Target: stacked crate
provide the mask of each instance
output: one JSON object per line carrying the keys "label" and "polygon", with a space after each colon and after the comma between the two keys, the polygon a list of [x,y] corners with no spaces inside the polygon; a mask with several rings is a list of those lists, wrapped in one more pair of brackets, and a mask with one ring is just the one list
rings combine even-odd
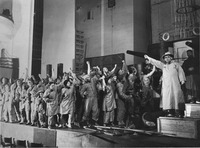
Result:
{"label": "stacked crate", "polygon": [[157,128],[158,132],[170,135],[176,137],[189,138],[196,139],[200,139],[200,104],[186,104],[185,118],[167,117],[159,117],[157,120],[158,127]]}
{"label": "stacked crate", "polygon": [[200,118],[200,104],[190,104],[192,103],[184,105],[186,106],[185,116],[191,118]]}

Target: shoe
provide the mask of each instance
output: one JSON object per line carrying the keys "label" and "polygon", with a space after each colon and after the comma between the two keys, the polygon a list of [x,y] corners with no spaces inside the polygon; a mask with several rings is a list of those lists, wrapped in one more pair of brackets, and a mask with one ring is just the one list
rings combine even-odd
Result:
{"label": "shoe", "polygon": [[72,128],[71,123],[67,124],[68,129],[69,128]]}
{"label": "shoe", "polygon": [[74,125],[80,128],[81,127],[80,123],[76,122],[74,122]]}
{"label": "shoe", "polygon": [[64,127],[60,124],[57,126],[60,128]]}
{"label": "shoe", "polygon": [[100,125],[96,122],[95,121],[94,126],[98,126]]}
{"label": "shoe", "polygon": [[123,127],[125,126],[125,124],[122,120],[121,123],[119,120],[118,125],[118,126]]}
{"label": "shoe", "polygon": [[135,124],[131,124],[131,125],[127,127],[130,129],[135,129],[136,128]]}
{"label": "shoe", "polygon": [[137,117],[133,114],[129,117],[134,118],[135,118]]}
{"label": "shoe", "polygon": [[32,123],[28,122],[27,121],[26,125],[30,125]]}
{"label": "shoe", "polygon": [[180,118],[184,118],[184,116],[182,115],[178,115],[175,117]]}
{"label": "shoe", "polygon": [[182,110],[176,110],[175,115],[175,117],[179,118],[183,118],[184,116],[184,111]]}
{"label": "shoe", "polygon": [[165,113],[166,117],[174,117],[175,115],[175,110],[173,109],[170,109],[166,110],[166,115]]}
{"label": "shoe", "polygon": [[24,124],[24,121],[22,121],[18,124]]}
{"label": "shoe", "polygon": [[46,128],[46,126],[44,125],[42,125],[41,128]]}
{"label": "shoe", "polygon": [[197,105],[198,103],[199,105],[200,101],[196,101]]}
{"label": "shoe", "polygon": [[105,126],[105,127],[109,125],[105,123],[102,125]]}
{"label": "shoe", "polygon": [[112,122],[111,124],[110,122],[110,126],[113,127],[116,125]]}
{"label": "shoe", "polygon": [[170,113],[169,114],[168,112],[167,117],[174,117],[174,115]]}
{"label": "shoe", "polygon": [[82,121],[81,120],[80,125],[81,128],[85,126],[88,126],[90,124],[86,121]]}
{"label": "shoe", "polygon": [[31,126],[34,126],[34,123],[31,123]]}
{"label": "shoe", "polygon": [[146,121],[145,124],[146,126],[151,127],[155,127],[156,125],[154,122],[150,121]]}
{"label": "shoe", "polygon": [[52,127],[50,126],[48,126],[48,129],[52,129]]}

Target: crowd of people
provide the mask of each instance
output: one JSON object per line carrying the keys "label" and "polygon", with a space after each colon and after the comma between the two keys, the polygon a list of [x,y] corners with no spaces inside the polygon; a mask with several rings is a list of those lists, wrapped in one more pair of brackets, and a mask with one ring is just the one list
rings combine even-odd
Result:
{"label": "crowd of people", "polygon": [[[47,75],[47,78],[42,78],[39,73],[39,79],[36,80],[34,76],[27,78],[14,80],[3,77],[0,84],[0,120],[6,122],[16,122],[23,124],[51,129],[56,127],[63,128],[67,127],[70,128],[75,125],[80,127],[90,125],[119,126],[132,128],[136,128],[142,125],[146,126],[155,127],[156,123],[151,120],[146,120],[142,118],[148,113],[153,113],[159,109],[155,104],[155,98],[157,94],[159,98],[162,98],[164,112],[158,115],[172,116],[171,109],[179,111],[175,116],[179,117],[183,117],[184,113],[184,99],[182,95],[181,86],[186,80],[182,68],[177,64],[170,64],[174,56],[168,53],[163,56],[163,60],[167,63],[164,64],[145,55],[146,63],[144,70],[140,72],[133,66],[128,68],[124,60],[122,62],[122,66],[120,69],[116,64],[110,72],[105,66],[102,70],[97,66],[92,68],[89,62],[87,62],[87,72],[78,76],[70,70],[63,73],[62,77],[54,78],[54,71],[52,68],[52,76]],[[162,87],[162,91],[156,91],[155,87],[152,87],[153,77],[154,72],[159,70],[156,67],[160,68],[163,72],[161,79]]]}
{"label": "crowd of people", "polygon": [[122,61],[122,68],[117,70],[117,64],[110,72],[105,66],[102,70],[97,66],[91,68],[90,63],[87,62],[87,73],[77,76],[72,71],[66,72],[65,71],[62,77],[54,79],[53,73],[51,78],[48,74],[46,78],[42,78],[39,74],[39,80],[35,79],[34,76],[27,78],[14,80],[5,78],[2,78],[0,87],[1,97],[1,121],[10,122],[18,122],[21,124],[25,124],[35,126],[52,128],[56,126],[61,127],[72,127],[72,123],[75,123],[81,126],[86,125],[102,124],[106,126],[109,125],[130,126],[131,122],[131,119],[137,116],[141,116],[145,111],[153,111],[153,90],[150,84],[151,76],[155,70],[155,66],[152,70],[152,72],[147,75],[140,77],[137,75],[137,71],[135,67],[128,69],[124,61]]}

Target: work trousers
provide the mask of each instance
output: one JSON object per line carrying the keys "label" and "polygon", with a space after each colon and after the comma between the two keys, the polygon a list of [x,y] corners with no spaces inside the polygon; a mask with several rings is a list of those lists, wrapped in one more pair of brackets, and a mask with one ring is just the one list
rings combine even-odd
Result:
{"label": "work trousers", "polygon": [[87,98],[85,101],[85,108],[82,120],[84,121],[89,120],[89,118],[88,120],[91,110],[92,112],[92,118],[95,122],[96,120],[97,122],[99,113],[98,108],[98,102],[97,98]]}
{"label": "work trousers", "polygon": [[109,122],[112,123],[114,122],[114,110],[110,111],[104,111],[104,124],[108,124]]}

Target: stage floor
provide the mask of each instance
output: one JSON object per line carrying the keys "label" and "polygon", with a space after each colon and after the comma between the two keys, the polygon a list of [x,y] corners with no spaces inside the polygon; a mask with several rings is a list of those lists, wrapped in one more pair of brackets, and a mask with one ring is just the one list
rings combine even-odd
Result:
{"label": "stage floor", "polygon": [[19,140],[26,140],[32,142],[42,143],[46,146],[53,147],[200,147],[200,140],[182,138],[178,138],[165,136],[161,136],[155,135],[151,136],[142,134],[130,134],[119,136],[113,136],[107,135],[100,133],[95,133],[89,130],[81,129],[47,129],[18,124],[16,123],[6,123],[0,122],[0,134],[4,137],[12,137]]}

